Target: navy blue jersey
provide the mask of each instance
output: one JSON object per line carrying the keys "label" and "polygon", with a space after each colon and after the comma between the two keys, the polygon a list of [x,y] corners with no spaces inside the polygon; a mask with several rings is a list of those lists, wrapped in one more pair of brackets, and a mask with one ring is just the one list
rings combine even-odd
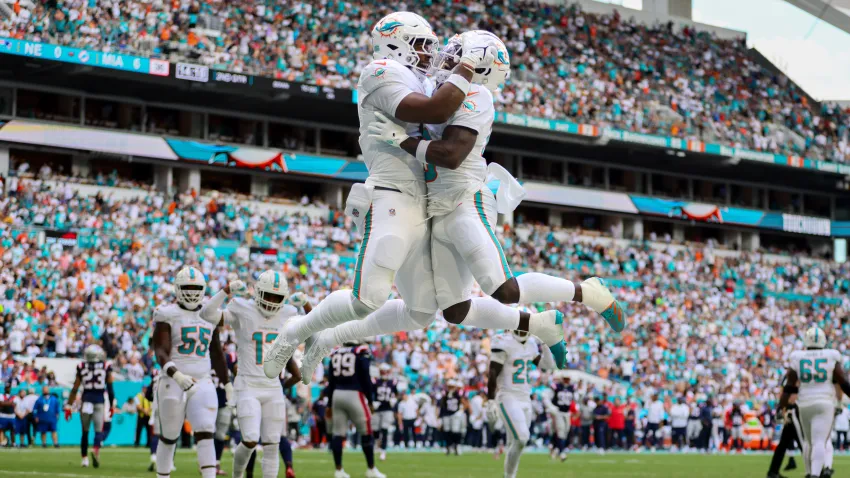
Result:
{"label": "navy blue jersey", "polygon": [[460,409],[461,411],[463,394],[460,390],[447,392],[442,398],[440,406],[440,418],[456,414]]}
{"label": "navy blue jersey", "polygon": [[374,390],[375,394],[374,401],[377,407],[376,411],[382,412],[385,411],[392,411],[393,409],[391,402],[392,397],[397,396],[397,382],[393,379],[378,379],[374,385]]}
{"label": "navy blue jersey", "polygon": [[557,382],[553,388],[553,404],[557,407],[560,412],[567,413],[571,412],[571,407],[574,397],[574,390],[572,386]]}
{"label": "navy blue jersey", "polygon": [[211,372],[211,378],[212,382],[215,387],[217,396],[218,404],[218,408],[223,408],[227,406],[226,394],[223,383],[221,383],[213,369]]}
{"label": "navy blue jersey", "polygon": [[353,347],[342,347],[333,352],[330,359],[327,376],[328,376],[330,393],[334,390],[353,390],[361,392],[371,401],[372,395],[372,383],[370,374],[371,352],[368,345],[361,345]]}
{"label": "navy blue jersey", "polygon": [[105,396],[107,378],[111,372],[111,365],[105,362],[82,362],[77,367],[77,376],[80,380],[82,391],[82,401],[99,404],[105,402]]}

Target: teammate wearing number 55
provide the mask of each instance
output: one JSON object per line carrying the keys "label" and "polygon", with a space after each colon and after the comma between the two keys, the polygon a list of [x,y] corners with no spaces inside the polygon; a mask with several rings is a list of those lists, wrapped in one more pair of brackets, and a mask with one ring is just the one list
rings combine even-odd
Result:
{"label": "teammate wearing number 55", "polygon": [[[798,350],[791,353],[788,360],[788,368],[784,387],[779,402],[780,412],[788,406],[791,395],[797,394],[796,404],[799,412],[799,423],[794,423],[802,440],[801,444],[807,473],[807,477],[819,478],[832,476],[833,453],[831,436],[836,404],[836,384],[844,394],[850,395],[850,385],[841,365],[842,358],[839,352],[833,349],[826,349],[827,338],[823,330],[815,326],[806,331],[804,338],[805,350]],[[792,419],[796,420],[796,415],[792,415]]]}
{"label": "teammate wearing number 55", "polygon": [[[237,280],[231,281],[228,286],[214,295],[201,309],[200,316],[208,322],[227,324],[233,328],[236,338],[238,371],[234,381],[236,396],[236,413],[243,439],[233,453],[233,478],[241,478],[258,443],[262,442],[263,456],[262,470],[264,478],[274,478],[278,476],[279,464],[277,454],[282,430],[286,422],[286,403],[279,378],[267,378],[263,371],[263,356],[288,319],[298,314],[298,310],[292,305],[285,305],[286,300],[309,309],[309,304],[304,304],[303,293],[290,297],[288,285],[283,274],[277,271],[268,270],[260,274],[254,286],[253,300],[234,296],[228,303],[225,309],[221,308],[227,296],[245,291],[244,282]],[[290,360],[287,369],[297,377],[290,378],[290,384],[300,381],[300,374],[294,361]]]}
{"label": "teammate wearing number 55", "polygon": [[202,273],[194,267],[185,267],[176,274],[175,285],[176,304],[162,305],[155,310],[153,316],[154,323],[153,346],[157,360],[163,371],[156,389],[158,434],[160,441],[156,451],[156,470],[158,478],[169,478],[173,465],[175,448],[185,420],[189,420],[194,433],[199,467],[203,478],[214,478],[216,474],[216,457],[214,440],[218,403],[216,391],[211,378],[211,368],[214,368],[219,381],[224,384],[227,397],[231,402],[232,390],[227,366],[215,324],[201,318],[200,312],[206,289],[206,282]]}
{"label": "teammate wearing number 55", "polygon": [[[77,365],[76,379],[65,406],[65,414],[66,420],[70,419],[72,407],[76,400],[77,391],[82,387],[82,405],[80,409],[81,415],[82,432],[81,445],[82,467],[88,467],[88,453],[89,431],[91,424],[94,423],[95,432],[92,456],[92,461],[95,468],[99,467],[99,452],[104,436],[104,429],[105,408],[113,403],[114,397],[111,372],[111,367],[106,361],[106,356],[102,348],[97,345],[89,345],[84,352],[84,362]],[[109,395],[109,404],[104,404],[104,390]]]}

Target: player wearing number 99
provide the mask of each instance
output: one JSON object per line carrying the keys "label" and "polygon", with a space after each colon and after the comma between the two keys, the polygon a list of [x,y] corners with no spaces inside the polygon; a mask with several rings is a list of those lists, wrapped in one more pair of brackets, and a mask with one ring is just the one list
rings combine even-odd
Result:
{"label": "player wearing number 99", "polygon": [[486,405],[487,416],[491,426],[500,418],[504,421],[508,442],[508,448],[505,459],[504,470],[505,478],[516,478],[520,458],[524,447],[529,440],[532,415],[530,372],[533,365],[552,370],[556,364],[546,348],[541,356],[537,341],[529,340],[528,333],[515,331],[494,337],[491,347],[491,354],[488,381],[488,401]]}
{"label": "player wearing number 99", "polygon": [[[102,348],[97,345],[90,345],[85,349],[84,354],[85,361],[77,366],[76,379],[65,408],[66,421],[70,419],[71,407],[75,401],[77,390],[82,386],[82,399],[81,416],[82,432],[81,445],[82,467],[88,467],[88,440],[90,425],[94,423],[95,432],[92,461],[95,468],[99,467],[99,452],[104,436],[104,430],[105,407],[110,406],[114,399],[111,371],[111,366],[105,362],[106,357]],[[109,404],[104,404],[104,390],[109,395]]]}
{"label": "player wearing number 99", "polygon": [[[780,397],[779,406],[780,411],[787,407],[791,395],[796,391],[800,423],[795,425],[802,439],[803,455],[808,477],[832,476],[832,465],[833,453],[831,437],[836,403],[836,385],[850,397],[850,385],[841,365],[841,354],[833,349],[826,349],[827,338],[823,330],[815,326],[806,331],[804,338],[805,350],[798,350],[791,353],[788,360],[788,368],[783,391]],[[794,414],[791,419],[797,419]]]}
{"label": "player wearing number 99", "polygon": [[185,267],[176,274],[175,283],[176,304],[161,305],[154,311],[153,318],[155,324],[153,344],[157,359],[163,371],[156,389],[158,434],[160,441],[156,453],[156,471],[159,478],[169,478],[174,460],[174,450],[185,419],[189,420],[194,433],[199,467],[203,478],[214,478],[216,473],[216,460],[214,437],[218,404],[216,391],[211,378],[211,370],[214,366],[218,379],[224,384],[228,399],[232,394],[228,369],[215,325],[201,317],[200,312],[206,288],[205,278],[197,268]]}
{"label": "player wearing number 99", "polygon": [[[267,378],[263,371],[263,356],[289,318],[298,315],[297,308],[284,304],[290,294],[284,274],[271,270],[260,274],[254,286],[253,300],[233,296],[224,310],[220,309],[227,295],[246,290],[243,282],[237,280],[229,283],[228,287],[214,295],[201,309],[200,314],[204,320],[215,323],[223,323],[232,327],[236,336],[238,372],[234,381],[236,396],[236,413],[243,439],[234,452],[233,465],[233,478],[241,478],[257,444],[261,442],[263,446],[263,478],[277,477],[279,469],[277,454],[282,430],[286,420],[286,403],[279,378]],[[291,360],[288,368],[298,370]]]}
{"label": "player wearing number 99", "polygon": [[367,462],[366,478],[387,478],[374,465],[374,441],[371,420],[372,382],[370,375],[371,353],[369,346],[358,342],[348,342],[332,354],[327,375],[329,379],[326,391],[330,401],[329,406],[332,411],[333,435],[331,444],[336,470],[333,478],[350,478],[342,467],[343,442],[349,428],[349,420],[353,423],[361,439],[361,446]]}

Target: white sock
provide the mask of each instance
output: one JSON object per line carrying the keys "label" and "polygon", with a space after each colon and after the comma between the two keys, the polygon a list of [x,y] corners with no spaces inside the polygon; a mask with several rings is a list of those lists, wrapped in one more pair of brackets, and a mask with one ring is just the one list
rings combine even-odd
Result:
{"label": "white sock", "polygon": [[315,333],[351,321],[360,319],[364,317],[357,314],[353,305],[354,299],[350,290],[338,290],[330,294],[313,309],[309,314],[291,322],[287,327],[287,331],[294,333],[301,343]]}
{"label": "white sock", "polygon": [[353,321],[334,327],[328,338],[332,337],[333,343],[326,343],[327,346],[339,345],[352,340],[407,331],[417,330],[428,326],[435,320],[436,315],[413,311],[405,307],[403,299],[388,300],[383,306],[362,320]]}
{"label": "white sock", "polygon": [[568,302],[572,301],[575,295],[575,284],[571,281],[544,274],[531,272],[523,274],[516,277],[517,283],[520,290],[520,296],[519,303],[526,304],[540,302]]}
{"label": "white sock", "polygon": [[215,478],[216,474],[216,460],[214,443],[214,439],[204,439],[197,441],[196,445],[197,457],[199,466],[201,470],[202,478]]}
{"label": "white sock", "polygon": [[246,468],[254,449],[246,447],[241,441],[240,443],[236,448],[233,455],[233,472],[232,474],[233,478],[242,478]]}
{"label": "white sock", "polygon": [[161,438],[157,446],[156,455],[156,466],[155,466],[158,478],[166,478],[170,477],[170,473],[174,462],[174,452],[176,448],[176,444],[167,444]]}
{"label": "white sock", "polygon": [[262,473],[263,478],[277,478],[280,466],[280,461],[278,457],[278,444],[263,444]]}
{"label": "white sock", "polygon": [[518,469],[519,463],[524,446],[522,443],[517,440],[511,440],[505,456],[505,461],[504,465],[505,475],[506,478],[515,478]]}
{"label": "white sock", "polygon": [[503,304],[496,300],[490,297],[471,298],[471,305],[466,317],[460,324],[465,326],[489,329],[497,329],[514,330],[519,327],[520,314],[519,310]]}

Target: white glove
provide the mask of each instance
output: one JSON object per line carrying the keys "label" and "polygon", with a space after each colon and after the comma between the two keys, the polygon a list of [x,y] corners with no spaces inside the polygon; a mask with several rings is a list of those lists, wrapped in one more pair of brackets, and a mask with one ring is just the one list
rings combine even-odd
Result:
{"label": "white glove", "polygon": [[188,376],[179,371],[175,371],[171,377],[181,388],[185,393],[192,389],[196,382],[195,378]]}
{"label": "white glove", "polygon": [[486,404],[486,415],[488,422],[492,425],[496,423],[498,419],[498,406],[495,400],[489,400]]}
{"label": "white glove", "polygon": [[227,407],[231,408],[235,408],[236,404],[235,402],[233,390],[233,386],[230,382],[224,385],[224,389],[226,398],[226,403]]}
{"label": "white glove", "polygon": [[228,287],[229,285],[230,295],[245,293],[244,292],[248,289],[243,281],[237,279],[229,282]]}
{"label": "white glove", "polygon": [[460,60],[460,63],[471,70],[488,66],[493,62],[496,49],[492,44],[476,42],[478,35],[471,32],[461,33],[461,42],[463,55]]}
{"label": "white glove", "polygon": [[368,127],[369,136],[381,142],[388,144],[393,147],[400,148],[400,144],[405,140],[409,138],[404,127],[398,125],[378,111],[375,114],[377,120],[370,123]]}
{"label": "white glove", "polygon": [[305,293],[301,292],[296,292],[289,297],[289,304],[297,308],[302,308],[308,303],[308,299]]}

